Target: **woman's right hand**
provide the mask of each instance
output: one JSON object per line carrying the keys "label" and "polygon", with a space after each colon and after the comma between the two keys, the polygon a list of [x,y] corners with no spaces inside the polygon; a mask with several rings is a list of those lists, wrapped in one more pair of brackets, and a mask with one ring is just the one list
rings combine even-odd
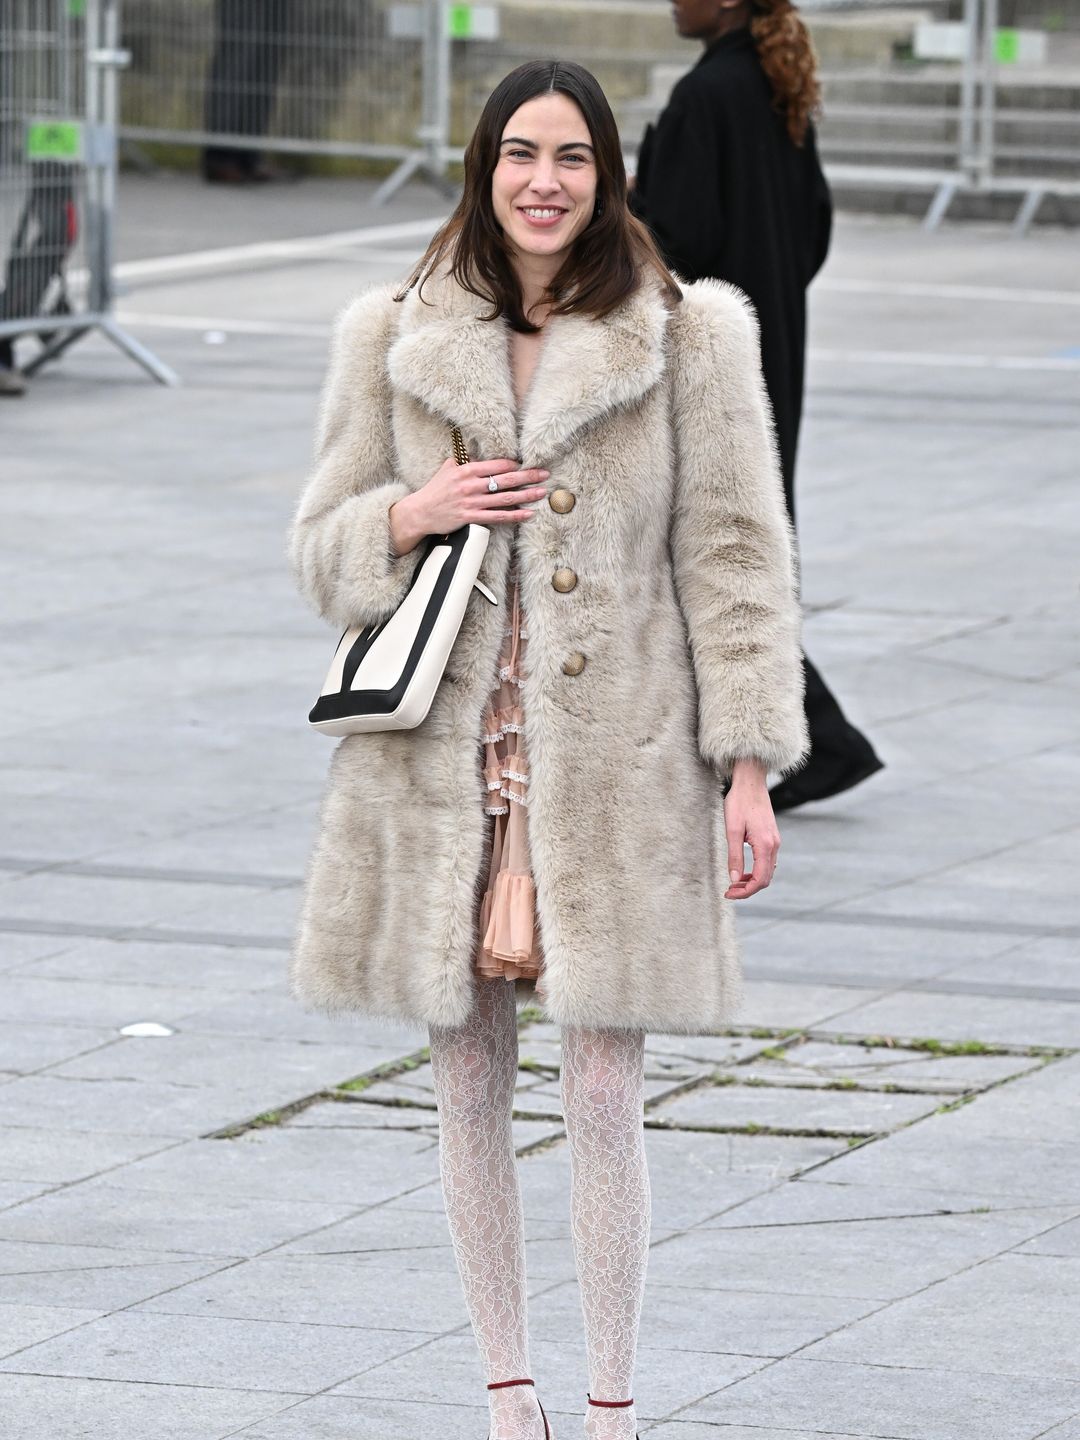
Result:
{"label": "woman's right hand", "polygon": [[[449,457],[426,485],[392,505],[389,511],[391,532],[396,554],[402,555],[413,549],[426,535],[448,533],[466,524],[494,525],[516,523],[530,519],[534,513],[527,505],[543,498],[550,472],[542,469],[521,469],[516,461],[501,459],[470,462],[461,466]],[[489,491],[489,481],[493,476],[498,482],[497,492]]]}

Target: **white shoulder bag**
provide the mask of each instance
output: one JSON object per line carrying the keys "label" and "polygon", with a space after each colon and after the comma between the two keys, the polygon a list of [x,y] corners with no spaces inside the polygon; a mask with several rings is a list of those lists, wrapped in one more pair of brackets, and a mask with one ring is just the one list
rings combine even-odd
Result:
{"label": "white shoulder bag", "polygon": [[[498,604],[497,597],[477,578],[491,534],[487,526],[470,524],[444,535],[429,536],[405,597],[391,616],[378,624],[348,630],[340,639],[319,698],[308,716],[312,728],[332,736],[416,728],[428,714],[465,615],[469,599],[474,587],[490,604]],[[470,461],[459,428],[451,426],[454,457],[460,466]]]}

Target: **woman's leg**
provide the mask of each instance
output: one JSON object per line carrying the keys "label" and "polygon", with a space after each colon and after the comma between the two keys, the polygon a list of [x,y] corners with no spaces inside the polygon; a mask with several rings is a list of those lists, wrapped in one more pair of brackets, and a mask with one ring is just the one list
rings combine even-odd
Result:
{"label": "woman's leg", "polygon": [[[511,1116],[518,1057],[515,987],[504,980],[481,980],[475,1012],[461,1028],[430,1028],[431,1063],[440,1118],[440,1160],[445,1206],[465,1296],[488,1383],[529,1377],[523,1213],[512,1137]],[[491,1440],[537,1440],[544,1433],[533,1388],[515,1387],[490,1391]]]}
{"label": "woman's leg", "polygon": [[[591,1398],[618,1402],[632,1396],[635,1356],[646,1269],[650,1226],[650,1195],[643,1134],[644,1032],[567,1028],[562,1035],[562,1093],[571,1157],[571,1212],[574,1246],[585,1324]],[[585,1433],[592,1440],[632,1440],[636,1429],[634,1409],[586,1408]]]}

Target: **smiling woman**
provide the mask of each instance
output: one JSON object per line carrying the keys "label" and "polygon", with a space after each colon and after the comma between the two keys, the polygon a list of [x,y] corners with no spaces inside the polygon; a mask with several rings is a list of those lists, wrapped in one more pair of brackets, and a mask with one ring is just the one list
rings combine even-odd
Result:
{"label": "smiling woman", "polygon": [[[428,1024],[447,1218],[489,1389],[490,1440],[551,1440],[529,1373],[523,1214],[511,1126],[517,1065],[516,1000],[534,998],[561,1032],[560,1087],[571,1161],[571,1224],[589,1360],[586,1440],[635,1440],[633,1374],[649,1237],[650,1201],[643,1132],[645,1030],[714,1031],[733,1016],[740,978],[728,907],[770,884],[778,844],[765,775],[797,764],[804,745],[791,545],[763,396],[754,317],[738,292],[712,282],[680,287],[629,207],[617,127],[597,80],[579,66],[555,61],[524,65],[495,87],[466,153],[464,196],[403,289],[362,295],[340,321],[323,409],[317,464],[298,511],[291,549],[303,589],[342,628],[382,622],[408,595],[424,538],[474,523],[491,529],[480,578],[504,604],[468,608],[428,718],[416,730],[348,736],[335,753],[293,966],[294,992],[313,1004]],[[451,425],[458,426],[472,460],[449,457]]]}

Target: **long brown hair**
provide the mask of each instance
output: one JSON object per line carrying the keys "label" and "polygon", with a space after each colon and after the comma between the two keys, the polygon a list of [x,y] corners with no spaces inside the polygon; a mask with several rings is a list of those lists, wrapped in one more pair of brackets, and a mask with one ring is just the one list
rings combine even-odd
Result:
{"label": "long brown hair", "polygon": [[592,73],[574,62],[530,61],[506,75],[488,98],[464,155],[464,192],[452,216],[436,234],[396,299],[400,300],[417,284],[423,299],[423,283],[448,259],[450,276],[465,289],[491,304],[490,321],[505,315],[514,330],[534,334],[539,328],[523,313],[523,297],[492,202],[492,180],[507,122],[520,106],[539,95],[561,93],[574,102],[583,114],[594,150],[598,176],[596,208],[549,287],[550,314],[582,314],[599,318],[609,313],[640,288],[644,271],[656,272],[672,305],[682,298],[680,289],[663,261],[646,227],[628,210],[626,177],[617,125],[604,93]]}
{"label": "long brown hair", "polygon": [[752,17],[750,27],[762,67],[772,87],[776,107],[785,117],[789,135],[796,145],[803,146],[811,120],[821,112],[821,97],[816,55],[808,28],[791,0],[752,0]]}

